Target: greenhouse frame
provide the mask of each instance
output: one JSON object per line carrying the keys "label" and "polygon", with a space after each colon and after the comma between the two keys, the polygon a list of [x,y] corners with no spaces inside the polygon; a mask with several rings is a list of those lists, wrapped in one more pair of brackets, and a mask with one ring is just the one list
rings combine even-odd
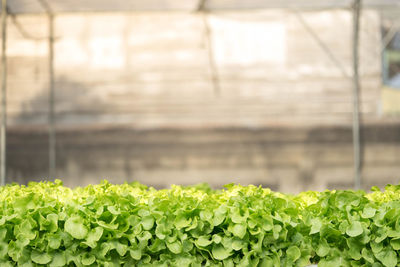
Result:
{"label": "greenhouse frame", "polygon": [[[360,13],[364,8],[378,10],[382,12],[390,12],[395,8],[400,8],[400,0],[327,0],[323,1],[313,0],[286,0],[282,1],[270,0],[265,1],[259,0],[240,1],[236,0],[210,0],[190,1],[184,0],[174,1],[146,0],[130,1],[120,0],[116,1],[80,0],[16,0],[10,1],[2,0],[2,83],[1,94],[2,98],[1,111],[2,116],[1,127],[1,158],[0,167],[1,184],[4,185],[6,180],[6,140],[7,118],[6,110],[7,102],[6,96],[7,88],[7,70],[6,66],[7,62],[6,44],[7,38],[7,17],[11,17],[12,21],[24,37],[30,39],[48,39],[49,99],[48,105],[49,161],[49,177],[54,176],[56,165],[56,139],[55,126],[56,122],[54,112],[56,104],[54,93],[54,78],[57,71],[54,66],[54,54],[58,52],[53,48],[56,34],[54,27],[54,18],[57,14],[79,12],[136,12],[143,11],[150,12],[154,11],[171,12],[177,11],[190,13],[195,12],[203,13],[206,20],[209,13],[224,11],[231,11],[271,9],[287,9],[297,14],[304,27],[325,51],[327,56],[345,76],[349,76],[335,57],[328,44],[323,43],[302,18],[302,13],[314,10],[343,9],[353,13],[353,45],[348,49],[352,51],[353,59],[353,69],[350,75],[353,80],[353,139],[354,161],[354,188],[360,188],[361,182],[360,133],[359,98],[360,89],[359,72],[359,33]],[[48,36],[33,36],[24,30],[24,25],[19,25],[18,18],[19,14],[47,14],[48,20]],[[213,82],[214,90],[218,92],[218,73],[213,58],[213,52],[209,50],[210,68],[213,72]]]}

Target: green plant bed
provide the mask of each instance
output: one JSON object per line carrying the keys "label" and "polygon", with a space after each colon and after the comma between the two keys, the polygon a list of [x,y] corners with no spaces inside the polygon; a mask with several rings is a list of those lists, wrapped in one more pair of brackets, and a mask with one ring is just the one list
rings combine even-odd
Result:
{"label": "green plant bed", "polygon": [[27,186],[11,185],[0,188],[0,266],[206,266],[306,266],[317,263],[321,266],[394,266],[398,264],[400,245],[400,217],[399,186],[388,185],[383,193],[374,187],[372,193],[344,191],[306,192],[292,196],[253,186],[227,185],[225,190],[212,190],[206,185],[188,187],[174,186],[170,189],[156,190],[137,183],[114,185],[107,182],[74,189],[63,187],[59,180],[54,183],[31,183]]}

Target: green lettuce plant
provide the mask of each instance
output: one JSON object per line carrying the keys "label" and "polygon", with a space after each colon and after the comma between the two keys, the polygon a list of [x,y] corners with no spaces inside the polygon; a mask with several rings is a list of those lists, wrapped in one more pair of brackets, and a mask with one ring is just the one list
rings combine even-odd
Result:
{"label": "green lettuce plant", "polygon": [[280,193],[254,186],[227,185],[224,190],[213,190],[206,185],[183,187],[173,185],[170,189],[156,190],[137,183],[114,185],[105,181],[101,184],[72,189],[62,186],[61,180],[53,182],[31,183],[27,186],[13,184],[0,188],[0,266],[180,266],[267,266],[307,266],[316,262],[320,267],[359,266],[384,266],[393,267],[399,265],[400,235],[400,205],[399,198],[400,186],[389,185],[383,192],[376,188],[369,195],[363,191],[342,191],[304,192],[294,196]]}

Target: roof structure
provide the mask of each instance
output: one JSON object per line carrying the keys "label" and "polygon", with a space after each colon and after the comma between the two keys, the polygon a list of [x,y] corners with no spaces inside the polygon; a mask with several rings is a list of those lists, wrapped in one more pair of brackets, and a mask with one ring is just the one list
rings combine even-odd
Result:
{"label": "roof structure", "polygon": [[[88,12],[123,12],[146,11],[182,11],[191,12],[199,10],[200,7],[205,10],[213,11],[234,10],[247,10],[258,9],[281,8],[314,9],[349,8],[353,5],[354,0],[244,0],[170,0],[72,0],[13,0],[8,2],[9,11],[14,14],[46,13],[46,8],[42,5],[45,1],[51,9],[53,13]],[[400,0],[363,0],[363,7],[368,8],[381,9],[383,10],[395,7],[400,7]]]}

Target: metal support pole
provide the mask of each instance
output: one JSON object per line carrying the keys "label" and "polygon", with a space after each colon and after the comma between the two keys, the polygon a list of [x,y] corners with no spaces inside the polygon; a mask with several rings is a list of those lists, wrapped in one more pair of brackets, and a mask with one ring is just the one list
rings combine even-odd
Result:
{"label": "metal support pole", "polygon": [[1,98],[2,96],[1,118],[2,118],[0,136],[1,155],[0,158],[0,185],[4,186],[6,182],[6,140],[7,120],[7,116],[6,112],[7,108],[6,103],[7,105],[7,98],[6,94],[7,90],[7,64],[6,47],[7,39],[6,41],[7,35],[7,0],[2,0],[2,9],[1,13],[2,19],[2,56],[1,61],[2,69]]}
{"label": "metal support pole", "polygon": [[216,96],[220,94],[220,85],[217,68],[216,63],[214,57],[212,42],[211,32],[210,27],[208,20],[208,16],[206,10],[205,11],[207,0],[199,0],[198,6],[196,11],[200,13],[201,13],[203,21],[205,32],[204,30],[205,36],[206,46],[208,59],[210,67],[211,76],[211,80],[214,92]]}
{"label": "metal support pole", "polygon": [[353,15],[353,79],[353,139],[354,161],[354,186],[356,190],[361,188],[361,159],[360,136],[360,125],[359,102],[360,83],[359,78],[359,42],[360,22],[361,0],[354,0]]}
{"label": "metal support pole", "polygon": [[46,12],[48,16],[48,49],[49,53],[48,60],[49,82],[49,109],[48,118],[49,152],[49,179],[55,178],[56,172],[56,140],[54,106],[55,99],[54,86],[54,40],[55,42],[54,33],[54,13],[52,9],[47,0],[38,0],[38,1]]}
{"label": "metal support pole", "polygon": [[49,123],[49,178],[51,179],[55,178],[56,172],[56,138],[55,127],[54,104],[55,100],[54,91],[54,17],[51,12],[48,16],[49,20],[48,24],[49,28],[49,37],[48,41],[49,49],[48,63],[49,73],[49,119],[48,117]]}
{"label": "metal support pole", "polygon": [[203,15],[203,19],[205,31],[205,36],[207,44],[206,50],[207,49],[209,65],[210,65],[211,79],[214,91],[214,95],[218,96],[221,93],[217,67],[216,64],[214,57],[212,41],[211,33],[210,28],[208,21],[207,14],[206,12],[203,12],[202,17]]}

